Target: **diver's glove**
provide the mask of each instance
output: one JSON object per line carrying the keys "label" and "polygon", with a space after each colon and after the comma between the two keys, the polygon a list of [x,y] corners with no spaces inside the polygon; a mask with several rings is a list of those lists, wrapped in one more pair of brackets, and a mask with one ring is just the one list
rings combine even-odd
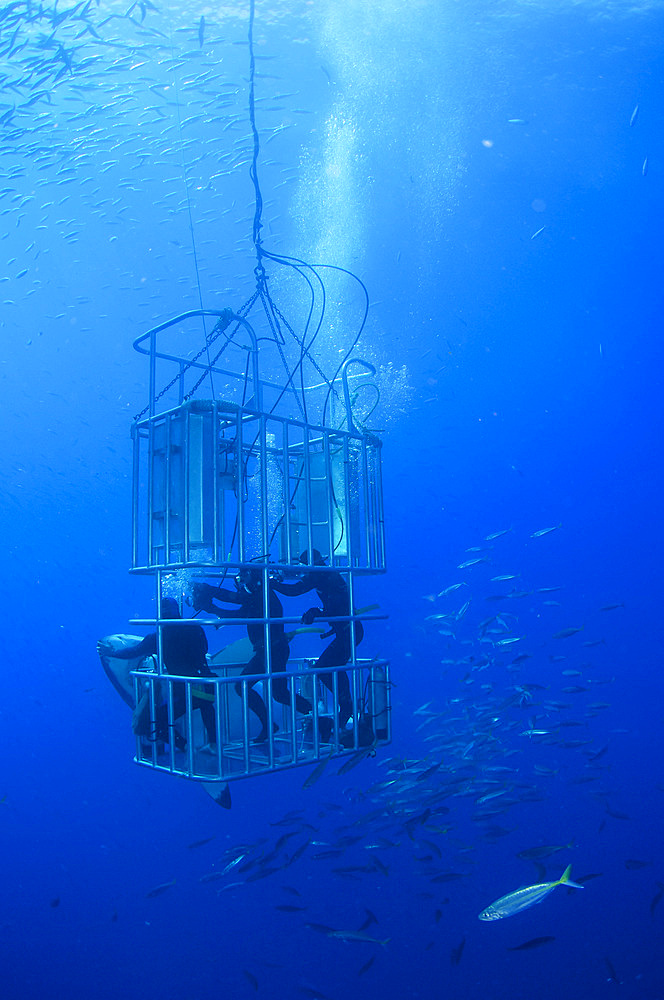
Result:
{"label": "diver's glove", "polygon": [[302,614],[301,623],[307,625],[312,625],[316,618],[322,615],[322,609],[316,607],[308,609],[303,615]]}
{"label": "diver's glove", "polygon": [[194,583],[192,586],[192,606],[196,612],[205,611],[212,614],[216,614],[216,610],[212,602],[214,596],[217,589],[205,583]]}

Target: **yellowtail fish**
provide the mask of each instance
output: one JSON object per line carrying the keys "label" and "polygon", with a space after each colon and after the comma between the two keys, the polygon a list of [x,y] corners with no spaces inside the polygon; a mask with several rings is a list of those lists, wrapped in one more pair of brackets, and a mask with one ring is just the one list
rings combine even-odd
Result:
{"label": "yellowtail fish", "polygon": [[319,780],[323,773],[332,755],[332,750],[329,755],[322,759],[308,776],[305,780],[302,786],[304,789],[309,788]]}
{"label": "yellowtail fish", "polygon": [[583,630],[584,626],[574,627],[565,628],[558,632],[553,635],[553,638],[557,639],[560,638],[566,638],[571,636]]}
{"label": "yellowtail fish", "polygon": [[576,888],[583,888],[582,884],[572,881],[570,877],[571,865],[568,865],[563,874],[559,880],[537,884],[521,888],[498,899],[479,914],[479,919],[485,921],[491,921],[508,917],[542,901],[557,885],[565,885]]}
{"label": "yellowtail fish", "polygon": [[485,536],[485,541],[491,541],[495,540],[511,531],[513,529],[509,528],[508,529],[504,529],[497,531]]}
{"label": "yellowtail fish", "polygon": [[544,944],[555,941],[555,937],[548,935],[531,939],[519,945],[507,948],[508,951],[530,950],[543,945]]}
{"label": "yellowtail fish", "polygon": [[521,859],[534,861],[538,860],[542,860],[560,851],[573,848],[576,845],[573,839],[569,843],[562,845],[543,845],[523,850],[517,853],[516,856]]}
{"label": "yellowtail fish", "polygon": [[174,878],[172,881],[160,884],[149,890],[146,894],[146,898],[153,898],[160,895],[176,884],[176,880]]}
{"label": "yellowtail fish", "polygon": [[[556,530],[562,526],[560,524],[550,527],[546,528],[537,530],[530,535],[530,538],[537,538],[542,537]],[[541,230],[537,231],[541,233]]]}
{"label": "yellowtail fish", "polygon": [[326,932],[328,937],[338,939],[347,942],[359,942],[364,943],[379,944],[385,948],[391,939],[390,938],[380,939],[370,936],[361,931],[339,930],[330,930]]}
{"label": "yellowtail fish", "polygon": [[375,756],[375,747],[371,746],[362,749],[344,762],[337,772],[337,775],[343,775],[358,765],[361,761],[370,756]]}

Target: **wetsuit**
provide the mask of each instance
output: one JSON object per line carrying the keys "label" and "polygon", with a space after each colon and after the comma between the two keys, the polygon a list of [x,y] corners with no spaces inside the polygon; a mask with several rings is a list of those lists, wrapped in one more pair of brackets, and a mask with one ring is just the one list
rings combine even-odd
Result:
{"label": "wetsuit", "polygon": [[[194,622],[181,625],[162,625],[162,638],[163,667],[168,674],[202,678],[214,676],[207,663],[206,656],[208,645],[204,629]],[[157,632],[148,634],[140,643],[112,653],[115,658],[128,659],[158,655]],[[200,710],[209,743],[216,743],[216,723],[213,702],[193,695],[192,706]],[[173,686],[173,719],[180,718],[186,712],[186,685],[175,682]],[[168,720],[168,708],[166,704],[158,706],[156,714],[156,737],[169,743]],[[174,739],[178,748],[183,749],[186,743],[177,731]],[[210,686],[210,695],[215,690]]]}
{"label": "wetsuit", "polygon": [[[261,584],[251,591],[244,589],[233,591],[198,583],[194,605],[198,609],[206,610],[223,618],[262,619],[264,615],[263,592]],[[282,623],[271,623],[269,627],[271,673],[284,672],[291,652]],[[247,634],[255,653],[242,671],[242,675],[266,673],[265,638],[264,624],[248,622]],[[251,683],[248,687],[248,706],[258,717],[262,727],[260,733],[253,742],[263,742],[267,737],[267,710],[263,700]],[[278,703],[289,706],[291,702],[286,678],[272,678],[272,696]],[[269,615],[271,619],[283,617],[283,606],[270,585],[269,592]],[[311,702],[296,693],[295,706],[298,713],[307,714],[312,710]],[[237,610],[218,609],[212,604],[212,600],[237,605]],[[235,686],[236,693],[241,696],[243,685],[239,681]]]}
{"label": "wetsuit", "polygon": [[[312,570],[304,575],[301,581],[293,584],[275,583],[274,587],[281,594],[292,597],[300,596],[315,589],[323,607],[309,609],[301,618],[309,625],[317,618],[334,618],[350,616],[350,597],[347,583],[341,574],[333,570],[327,571]],[[331,631],[321,638],[333,635],[333,640],[323,651],[313,669],[320,671],[326,668],[345,665],[350,659],[352,651],[351,622],[329,621]],[[337,682],[339,705],[339,725],[343,728],[353,714],[353,704],[348,676],[345,671],[337,671]],[[320,674],[321,681],[330,691],[334,692],[334,674]],[[363,625],[358,620],[354,628],[355,645],[359,644],[364,637]]]}

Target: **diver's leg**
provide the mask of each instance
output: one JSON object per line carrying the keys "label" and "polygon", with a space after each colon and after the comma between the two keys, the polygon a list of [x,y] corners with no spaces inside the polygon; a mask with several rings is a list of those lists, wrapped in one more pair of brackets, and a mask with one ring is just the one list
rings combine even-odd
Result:
{"label": "diver's leg", "polygon": [[[281,644],[275,644],[271,649],[271,662],[273,674],[285,671],[290,653],[290,648],[287,643]],[[291,702],[290,692],[285,678],[273,677],[272,682],[272,696],[274,700],[281,704],[289,706]],[[295,698],[296,712],[307,715],[312,712],[312,706],[309,700],[296,693]]]}
{"label": "diver's leg", "polygon": [[186,741],[175,726],[174,721],[182,716],[186,709],[186,698],[183,684],[173,684],[172,702],[173,706],[173,724],[169,730],[168,706],[166,702],[159,706],[156,713],[156,739],[168,743],[173,742],[177,749],[182,750],[186,749]]}
{"label": "diver's leg", "polygon": [[[272,696],[274,700],[283,705],[289,706],[291,702],[290,692],[285,678],[278,678],[274,677],[272,681]],[[297,712],[305,715],[311,713],[312,709],[311,702],[296,692],[295,697],[295,706]]]}
{"label": "diver's leg", "polygon": [[[329,667],[345,665],[350,656],[350,644],[342,634],[338,634],[320,656],[314,667],[321,681],[334,696],[334,673],[319,673]],[[344,671],[337,671],[337,691],[339,715],[339,726],[343,729],[353,714],[353,705],[348,674]]]}
{"label": "diver's leg", "polygon": [[[254,689],[253,685],[248,685],[247,696],[247,701],[249,709],[257,716],[261,725],[261,732],[251,741],[255,743],[263,742],[267,739],[268,725],[268,715],[266,706],[261,696]],[[256,653],[243,669],[242,674],[261,674],[264,670],[264,658],[261,654]],[[235,683],[235,691],[242,698],[242,689],[244,685],[240,682]]]}
{"label": "diver's leg", "polygon": [[195,698],[193,702],[193,707],[200,709],[201,717],[206,733],[206,739],[208,744],[216,744],[217,740],[216,731],[216,716],[213,704],[209,701],[203,699]]}

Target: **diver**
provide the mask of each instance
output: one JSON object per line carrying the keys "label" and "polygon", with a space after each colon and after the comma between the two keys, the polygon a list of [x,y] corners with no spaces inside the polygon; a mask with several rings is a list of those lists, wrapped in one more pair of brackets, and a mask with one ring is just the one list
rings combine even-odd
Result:
{"label": "diver", "polygon": [[[204,629],[195,622],[175,626],[164,625],[161,630],[162,640],[163,667],[166,673],[190,677],[202,678],[215,676],[208,666],[206,655],[208,648],[207,638]],[[210,694],[200,691],[192,697],[192,707],[200,710],[208,742],[201,750],[216,753],[216,721],[214,705],[214,689],[210,688]],[[151,632],[139,643],[119,650],[100,642],[97,647],[99,654],[121,659],[130,659],[158,655],[157,632]],[[172,686],[173,719],[178,719],[186,713],[186,684],[174,682]],[[156,711],[156,725],[155,738],[170,743],[167,704],[161,704]],[[161,619],[181,619],[178,603],[172,598],[162,598],[160,605]],[[174,726],[173,740],[178,750],[186,749],[186,741]]]}
{"label": "diver", "polygon": [[[292,584],[274,582],[274,589],[284,596],[297,597],[316,589],[322,607],[313,607],[304,612],[301,620],[303,624],[310,625],[318,618],[332,619],[350,616],[350,597],[347,583],[341,573],[326,568],[322,570],[311,569],[304,573],[300,581]],[[321,635],[321,640],[333,636],[332,642],[325,648],[316,662],[313,669],[318,672],[331,667],[343,666],[348,663],[352,653],[351,626],[350,621],[329,621],[330,631]],[[338,727],[343,730],[355,712],[347,671],[337,671],[338,709]],[[310,560],[307,550],[300,555],[299,562],[306,565],[310,563],[318,567],[326,567],[325,559],[317,549],[312,549]],[[322,672],[320,679],[330,692],[334,693],[334,674]],[[362,623],[357,620],[354,624],[354,637],[356,646],[362,641],[364,634]]]}
{"label": "diver", "polygon": [[[235,578],[236,591],[201,583],[193,584],[192,604],[196,611],[205,611],[221,618],[259,619],[247,624],[247,634],[255,653],[241,672],[245,675],[266,673],[265,627],[262,622],[264,614],[263,573],[255,567],[244,567]],[[282,622],[271,622],[269,626],[269,645],[271,673],[284,672],[291,652]],[[251,741],[256,744],[265,742],[268,737],[268,718],[267,709],[262,697],[255,691],[252,682],[248,686],[248,706],[261,722],[261,732]],[[286,679],[274,677],[272,681],[272,698],[286,707],[292,703]],[[274,584],[270,582],[268,597],[269,617],[273,619],[283,618],[283,606],[274,591]],[[295,711],[306,715],[312,712],[312,704],[299,694],[295,694]],[[214,601],[237,605],[237,609],[220,609],[215,606]],[[241,696],[243,683],[237,682],[235,686],[236,693]]]}

